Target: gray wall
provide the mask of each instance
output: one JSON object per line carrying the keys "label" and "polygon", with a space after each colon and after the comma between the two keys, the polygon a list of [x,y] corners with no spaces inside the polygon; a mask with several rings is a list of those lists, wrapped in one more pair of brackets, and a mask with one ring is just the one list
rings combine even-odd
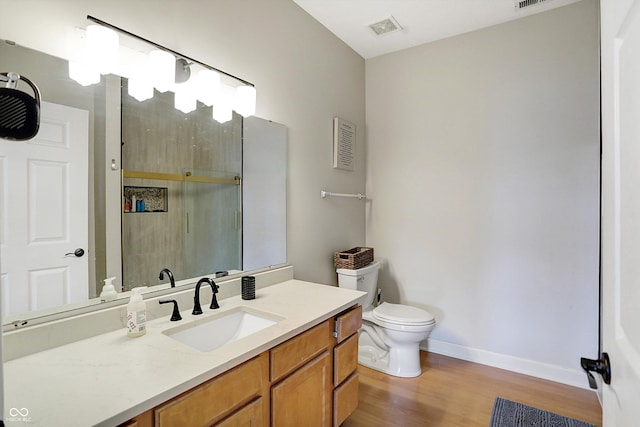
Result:
{"label": "gray wall", "polygon": [[584,386],[587,378],[580,372],[579,356],[596,356],[598,337],[599,108],[598,17],[596,0],[585,1],[526,18],[366,61],[367,149],[367,195],[373,200],[367,211],[367,245],[375,247],[376,255],[387,262],[379,280],[386,298],[423,307],[436,315],[438,323],[427,346],[430,350]]}

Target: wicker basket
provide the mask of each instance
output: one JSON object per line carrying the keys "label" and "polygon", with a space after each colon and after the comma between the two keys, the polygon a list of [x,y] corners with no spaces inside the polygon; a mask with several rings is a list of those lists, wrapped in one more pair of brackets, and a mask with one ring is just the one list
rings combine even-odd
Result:
{"label": "wicker basket", "polygon": [[356,247],[351,249],[334,253],[334,265],[336,268],[353,269],[359,269],[374,261],[374,252],[373,248],[363,247]]}

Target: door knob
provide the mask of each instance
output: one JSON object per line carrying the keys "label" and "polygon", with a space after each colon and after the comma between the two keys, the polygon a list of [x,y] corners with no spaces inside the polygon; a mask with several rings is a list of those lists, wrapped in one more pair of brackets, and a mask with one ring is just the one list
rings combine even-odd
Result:
{"label": "door knob", "polygon": [[611,380],[611,369],[609,355],[605,352],[603,352],[601,358],[596,360],[589,359],[585,358],[581,358],[581,365],[588,377],[590,387],[595,390],[597,386],[594,376],[590,372],[595,372],[601,375],[605,384],[610,384]]}
{"label": "door knob", "polygon": [[73,252],[65,254],[65,257],[72,256],[78,257],[82,257],[83,256],[85,252],[82,248],[78,248]]}

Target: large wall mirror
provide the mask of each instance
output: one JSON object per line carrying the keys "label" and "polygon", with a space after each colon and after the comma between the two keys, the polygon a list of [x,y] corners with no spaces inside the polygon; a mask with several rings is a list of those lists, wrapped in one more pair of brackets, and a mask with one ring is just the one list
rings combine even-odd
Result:
{"label": "large wall mirror", "polygon": [[101,303],[98,297],[105,278],[115,276],[116,289],[123,292],[137,286],[147,286],[151,290],[169,287],[169,274],[160,281],[159,272],[170,269],[178,286],[221,272],[236,273],[286,264],[286,127],[257,117],[244,118],[234,112],[231,120],[221,124],[211,119],[211,108],[199,103],[196,110],[186,114],[173,107],[173,92],[155,93],[154,98],[141,102],[128,95],[127,79],[111,74],[102,76],[100,83],[85,87],[68,78],[68,61],[0,39],[0,71],[12,71],[26,76],[40,87],[43,101],[41,129],[32,143],[0,140],[0,212],[3,324]]}

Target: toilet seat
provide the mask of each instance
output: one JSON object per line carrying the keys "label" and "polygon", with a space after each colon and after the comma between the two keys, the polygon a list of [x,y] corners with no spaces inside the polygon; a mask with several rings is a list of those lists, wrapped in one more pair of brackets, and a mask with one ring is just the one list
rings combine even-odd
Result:
{"label": "toilet seat", "polygon": [[378,320],[387,324],[411,326],[424,326],[433,325],[435,322],[434,316],[428,312],[419,308],[406,305],[384,302],[372,310],[373,317]]}

